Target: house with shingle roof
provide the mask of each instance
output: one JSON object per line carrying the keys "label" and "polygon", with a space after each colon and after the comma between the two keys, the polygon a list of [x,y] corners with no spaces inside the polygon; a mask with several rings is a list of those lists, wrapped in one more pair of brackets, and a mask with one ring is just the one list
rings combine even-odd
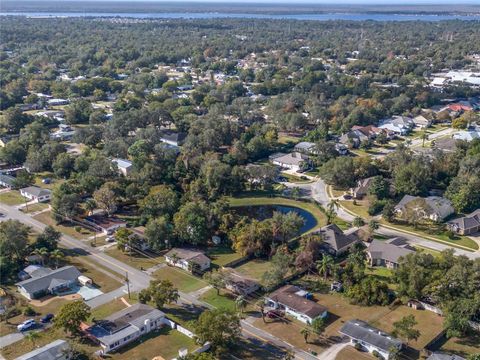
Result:
{"label": "house with shingle roof", "polygon": [[251,294],[261,288],[259,282],[254,279],[244,275],[238,272],[231,268],[222,268],[222,274],[224,274],[225,288],[234,293],[245,296]]}
{"label": "house with shingle roof", "polygon": [[403,347],[403,343],[399,340],[390,335],[370,325],[363,321],[355,319],[356,320],[350,320],[345,323],[339,331],[343,335],[348,337],[352,346],[360,345],[362,349],[364,349],[370,353],[376,352],[384,359],[388,359],[390,355],[392,347],[396,348],[400,351]]}
{"label": "house with shingle roof", "polygon": [[478,209],[463,217],[458,218],[452,220],[447,223],[447,227],[451,230],[461,235],[469,235],[480,231],[480,209]]}
{"label": "house with shingle roof", "polygon": [[367,195],[368,193],[369,188],[372,181],[375,177],[370,177],[368,178],[362,179],[357,181],[357,185],[355,188],[351,188],[350,191],[351,195],[356,199],[360,199]]}
{"label": "house with shingle roof", "polygon": [[442,221],[455,212],[451,202],[445,198],[437,196],[429,196],[424,198],[410,195],[405,195],[398,204],[394,207],[395,214],[400,218],[405,218],[409,212],[414,212],[416,217],[418,218],[430,220],[436,222]]}
{"label": "house with shingle roof", "polygon": [[66,341],[62,339],[58,339],[42,347],[36,349],[30,352],[20,356],[14,360],[69,360],[70,358],[68,355],[67,350],[71,347]]}
{"label": "house with shingle roof", "polygon": [[186,271],[193,272],[191,271],[197,270],[202,272],[210,268],[211,260],[202,252],[188,249],[178,248],[174,248],[165,254],[166,262],[171,265],[178,267]]}
{"label": "house with shingle roof", "polygon": [[51,190],[47,189],[45,189],[35,186],[31,186],[24,188],[20,189],[20,194],[31,201],[38,202],[45,202],[50,200],[51,198]]}
{"label": "house with shingle roof", "polygon": [[331,255],[336,256],[340,255],[344,253],[354,246],[356,243],[360,243],[361,241],[358,236],[354,233],[345,233],[335,224],[331,224],[321,228],[318,232],[322,239],[321,247],[322,251]]}
{"label": "house with shingle roof", "polygon": [[370,266],[383,266],[391,269],[398,267],[400,261],[399,259],[407,256],[407,255],[415,252],[415,249],[409,245],[404,239],[399,238],[395,238],[386,241],[382,241],[374,239],[369,245],[367,252],[367,256]]}
{"label": "house with shingle roof", "polygon": [[281,167],[296,171],[298,172],[299,170],[308,168],[311,162],[310,158],[306,155],[302,153],[298,152],[287,153],[277,153],[270,156],[269,159],[273,164]]}
{"label": "house with shingle roof", "polygon": [[465,360],[465,358],[459,356],[454,354],[450,354],[439,352],[434,352],[425,360]]}
{"label": "house with shingle roof", "polygon": [[310,324],[317,318],[326,318],[328,314],[327,308],[308,298],[308,292],[305,291],[294,285],[286,285],[271,293],[266,299],[266,305],[275,309],[285,311],[285,313],[294,317],[298,320],[304,323]]}

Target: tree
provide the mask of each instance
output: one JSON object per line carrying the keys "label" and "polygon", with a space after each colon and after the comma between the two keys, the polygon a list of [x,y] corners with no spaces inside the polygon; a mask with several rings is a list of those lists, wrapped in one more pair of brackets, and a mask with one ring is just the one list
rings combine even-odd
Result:
{"label": "tree", "polygon": [[8,278],[14,276],[18,271],[21,264],[23,263],[25,255],[27,255],[28,236],[31,229],[17,220],[8,219],[0,222],[0,275],[3,283]]}
{"label": "tree", "polygon": [[49,258],[55,262],[55,268],[57,268],[59,267],[59,263],[65,258],[64,254],[60,249],[56,249],[50,253]]}
{"label": "tree", "polygon": [[271,261],[270,269],[263,274],[262,279],[262,283],[264,284],[265,288],[270,289],[276,286],[282,282],[290,267],[292,260],[291,256],[283,251],[277,250]]}
{"label": "tree", "polygon": [[238,311],[239,309],[241,314],[243,312],[247,305],[247,302],[244,296],[240,295],[235,299],[235,305]]}
{"label": "tree", "polygon": [[97,208],[97,205],[94,199],[90,198],[91,199],[87,199],[87,201],[85,203],[85,209],[88,213],[88,215],[92,215],[93,211]]}
{"label": "tree", "polygon": [[145,230],[145,239],[152,250],[158,251],[169,247],[173,245],[174,238],[173,233],[174,232],[173,225],[168,221],[167,217],[161,216],[161,217],[150,219],[147,224]]}
{"label": "tree", "polygon": [[308,344],[308,339],[311,334],[310,330],[308,328],[304,328],[299,332],[303,335],[305,342],[306,343]]}
{"label": "tree", "polygon": [[354,227],[358,227],[358,228],[363,226],[365,225],[365,221],[361,218],[362,217],[356,216],[353,221],[352,224]]}
{"label": "tree", "polygon": [[24,170],[22,170],[17,172],[17,175],[12,185],[16,188],[24,188],[33,185],[35,181],[35,176],[32,174]]}
{"label": "tree", "polygon": [[174,216],[175,231],[179,239],[189,244],[195,245],[204,244],[208,241],[209,235],[208,209],[204,202],[186,202]]}
{"label": "tree", "polygon": [[90,317],[90,309],[88,305],[81,300],[78,300],[67,303],[61,307],[58,313],[53,320],[55,327],[63,329],[73,335],[80,335],[80,324],[85,321]]}
{"label": "tree", "polygon": [[339,203],[338,199],[332,199],[327,205],[327,209],[326,213],[327,217],[327,223],[330,224],[331,224],[337,214],[336,211],[339,207]]}
{"label": "tree", "polygon": [[371,276],[364,277],[360,282],[347,287],[345,294],[353,303],[365,306],[380,305],[387,305],[389,302],[389,291],[388,286],[385,282],[377,280]]}
{"label": "tree", "polygon": [[31,342],[33,347],[35,348],[36,342],[40,337],[40,336],[39,332],[35,331],[30,331],[24,335],[27,340]]}
{"label": "tree", "polygon": [[221,294],[220,293],[220,290],[224,288],[225,286],[225,274],[222,272],[218,270],[213,270],[210,272],[206,272],[203,276],[204,280],[206,280],[209,284],[210,285],[217,290],[217,295]]}
{"label": "tree", "polygon": [[49,251],[53,251],[57,249],[59,241],[61,237],[61,233],[52,226],[48,224],[44,229],[42,233],[37,236],[34,246],[37,248],[45,248]]}
{"label": "tree", "polygon": [[379,229],[379,222],[376,220],[373,219],[369,221],[368,226],[369,231],[370,235],[370,237],[374,235],[372,234],[377,230]]}
{"label": "tree", "polygon": [[381,200],[389,196],[389,190],[390,186],[388,182],[381,176],[375,176],[371,181],[369,186],[368,189],[368,194],[373,195],[377,197],[377,199]]}
{"label": "tree", "polygon": [[400,351],[397,347],[393,346],[392,345],[389,349],[389,353],[388,360],[400,360]]}
{"label": "tree", "polygon": [[127,228],[122,227],[115,232],[115,239],[117,243],[117,248],[123,251],[124,253],[127,249],[131,252],[133,248],[132,240],[133,231]]}
{"label": "tree", "polygon": [[42,266],[46,265],[45,264],[45,259],[49,256],[49,252],[47,248],[43,247],[44,248],[36,248],[32,251],[32,255],[36,255],[40,257],[41,259]]}
{"label": "tree", "polygon": [[393,323],[394,328],[392,333],[395,337],[399,337],[406,340],[407,344],[411,340],[417,340],[420,336],[420,331],[413,328],[418,324],[416,320],[414,315],[410,314],[410,315],[405,316],[400,320]]}
{"label": "tree", "polygon": [[206,310],[200,315],[197,321],[191,323],[192,331],[196,334],[197,343],[203,344],[208,341],[211,343],[213,351],[217,354],[220,354],[228,349],[235,344],[241,333],[240,320],[237,314],[231,310],[217,309],[212,310]]}
{"label": "tree", "polygon": [[70,154],[66,153],[60,153],[62,154],[58,154],[52,164],[52,168],[54,172],[57,177],[67,179],[70,175],[74,168],[74,160],[72,156]]}
{"label": "tree", "polygon": [[333,267],[334,263],[334,260],[332,256],[328,255],[323,255],[321,260],[317,263],[317,270],[319,274],[323,274],[324,278],[325,282],[327,278]]}
{"label": "tree", "polygon": [[111,216],[117,209],[117,197],[111,186],[106,182],[101,188],[97,190],[93,193],[93,197],[98,207],[105,211],[107,214],[107,216]]}
{"label": "tree", "polygon": [[143,216],[148,217],[153,217],[164,216],[171,219],[173,214],[178,210],[179,200],[176,192],[168,186],[164,185],[160,185],[151,189],[150,192],[143,200],[139,201],[139,205]]}
{"label": "tree", "polygon": [[67,183],[60,184],[54,187],[52,194],[51,207],[52,205],[52,217],[58,222],[68,219],[72,219],[73,218],[80,213],[80,195],[78,194],[77,189],[66,182]]}
{"label": "tree", "polygon": [[151,280],[149,286],[149,287],[141,291],[143,302],[153,301],[158,309],[162,309],[165,304],[169,304],[177,301],[180,295],[179,295],[178,291],[169,280]]}
{"label": "tree", "polygon": [[327,325],[326,320],[324,317],[317,317],[312,321],[311,326],[314,332],[319,336],[324,332]]}

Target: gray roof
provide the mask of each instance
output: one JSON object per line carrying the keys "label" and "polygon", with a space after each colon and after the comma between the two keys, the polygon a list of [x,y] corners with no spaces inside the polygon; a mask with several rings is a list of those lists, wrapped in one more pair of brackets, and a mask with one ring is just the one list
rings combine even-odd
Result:
{"label": "gray roof", "polygon": [[104,344],[108,345],[136,332],[144,325],[147,320],[152,321],[156,320],[165,316],[163,312],[148,305],[138,303],[119,311],[100,321],[88,330],[91,334]]}
{"label": "gray roof", "polygon": [[27,292],[30,294],[34,294],[38,292],[47,290],[66,282],[72,281],[77,279],[81,274],[77,268],[73,266],[66,266],[61,268],[54,270],[47,274],[19,282],[16,285],[23,288]]}
{"label": "gray roof", "polygon": [[395,211],[396,210],[404,211],[407,206],[412,202],[416,202],[416,206],[421,207],[426,216],[434,214],[438,215],[442,219],[443,219],[454,213],[454,209],[451,204],[449,200],[445,198],[437,196],[430,196],[423,198],[409,195],[405,195],[401,200],[395,207]]}
{"label": "gray roof", "polygon": [[187,135],[186,133],[170,131],[166,130],[168,131],[164,131],[161,135],[161,140],[166,141],[175,142],[179,144],[181,144],[185,139]]}
{"label": "gray roof", "polygon": [[19,191],[26,193],[27,193],[33,196],[38,197],[49,195],[51,194],[51,191],[47,189],[45,189],[35,186],[31,186],[29,187],[23,188]]}
{"label": "gray roof", "polygon": [[170,257],[170,258],[175,254],[178,258],[183,260],[195,262],[201,264],[211,260],[203,253],[204,252],[187,249],[178,248],[174,248],[169,251],[169,252],[165,254],[165,257]]}
{"label": "gray roof", "polygon": [[346,322],[340,330],[341,334],[348,336],[354,339],[360,340],[366,343],[374,346],[382,350],[387,351],[393,346],[399,348],[401,347],[402,343],[401,341],[382,331],[369,325],[365,322],[360,320],[351,320]]}
{"label": "gray roof", "polygon": [[399,246],[383,241],[377,240],[373,240],[369,246],[368,251],[372,259],[380,259],[384,260],[398,264],[400,257],[404,257],[411,253],[414,253],[414,251],[408,248]]}
{"label": "gray roof", "polygon": [[466,359],[457,355],[444,353],[439,352],[435,352],[431,354],[426,360],[464,360]]}
{"label": "gray roof", "polygon": [[354,189],[354,192],[358,195],[362,194],[365,195],[367,194],[369,188],[372,181],[375,177],[371,177],[363,179],[357,181],[357,185]]}
{"label": "gray roof", "polygon": [[327,309],[325,306],[321,305],[316,302],[297,294],[303,290],[298,287],[293,285],[287,285],[280,288],[269,295],[268,298],[273,301],[289,307],[298,313],[303,314],[313,319],[317,317],[322,315]]}
{"label": "gray roof", "polygon": [[133,166],[132,162],[128,160],[124,159],[116,158],[117,159],[112,159],[112,163],[113,162],[120,168],[125,168],[127,169]]}
{"label": "gray roof", "polygon": [[331,224],[320,229],[320,233],[322,236],[323,242],[327,244],[335,250],[338,251],[359,241],[358,237],[352,233],[347,235],[335,224]]}
{"label": "gray roof", "polygon": [[299,152],[291,152],[293,153],[283,154],[270,159],[274,161],[284,164],[300,166],[302,163],[309,160],[308,156]]}
{"label": "gray roof", "polygon": [[15,179],[15,177],[6,174],[0,173],[0,182],[5,184],[11,187],[15,186],[14,185]]}
{"label": "gray roof", "polygon": [[460,218],[454,219],[448,222],[449,224],[457,226],[460,229],[464,230],[473,229],[480,226],[480,209],[476,210],[470,214]]}
{"label": "gray roof", "polygon": [[61,360],[66,359],[64,351],[69,348],[69,344],[64,340],[58,339],[42,347],[16,358],[15,360]]}

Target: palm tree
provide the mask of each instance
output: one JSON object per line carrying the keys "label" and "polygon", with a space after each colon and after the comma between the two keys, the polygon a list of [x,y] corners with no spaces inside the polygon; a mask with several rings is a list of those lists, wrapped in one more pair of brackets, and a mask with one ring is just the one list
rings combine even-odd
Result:
{"label": "palm tree", "polygon": [[247,305],[247,301],[245,300],[244,296],[241,295],[236,298],[235,303],[237,310],[240,309],[240,311],[243,315],[243,311]]}
{"label": "palm tree", "polygon": [[176,267],[176,265],[180,259],[178,255],[175,253],[173,253],[170,257],[174,267],[175,265]]}
{"label": "palm tree", "polygon": [[311,334],[310,330],[307,328],[303,328],[300,332],[303,336],[306,344],[307,342],[308,344],[308,338]]}
{"label": "palm tree", "polygon": [[335,212],[339,207],[340,206],[339,201],[338,199],[331,199],[329,203],[327,205],[327,210],[332,211],[330,212]]}
{"label": "palm tree", "polygon": [[324,278],[325,281],[327,277],[333,267],[334,263],[334,260],[332,256],[328,255],[323,255],[322,260],[317,262],[317,270],[319,274],[323,274]]}
{"label": "palm tree", "polygon": [[374,232],[374,231],[378,230],[379,226],[379,222],[376,220],[373,219],[369,221],[368,226],[370,234],[370,236],[372,236]]}
{"label": "palm tree", "polygon": [[361,227],[365,225],[365,224],[364,220],[360,217],[358,216],[356,217],[355,217],[352,223],[354,227]]}
{"label": "palm tree", "polygon": [[59,249],[55,249],[50,255],[50,259],[55,261],[55,265],[57,269],[59,266],[60,261],[63,260],[64,256],[63,252]]}
{"label": "palm tree", "polygon": [[48,257],[49,253],[47,248],[43,247],[41,248],[37,248],[32,251],[32,252],[33,255],[37,255],[41,257],[41,262],[43,267],[45,264],[45,258]]}
{"label": "palm tree", "polygon": [[31,331],[25,334],[25,338],[31,342],[33,346],[34,347],[35,347],[35,343],[38,338],[40,337],[39,332],[35,331]]}

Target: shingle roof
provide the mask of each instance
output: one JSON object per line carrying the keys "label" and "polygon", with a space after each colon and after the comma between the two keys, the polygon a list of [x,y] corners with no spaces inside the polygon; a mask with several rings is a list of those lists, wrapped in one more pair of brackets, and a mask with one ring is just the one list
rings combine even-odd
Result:
{"label": "shingle roof", "polygon": [[409,195],[405,195],[401,200],[395,207],[395,210],[399,210],[404,211],[406,207],[409,204],[413,202],[418,202],[417,206],[421,206],[426,215],[430,215],[435,214],[443,219],[455,212],[449,200],[442,197],[436,196],[431,196],[423,198]]}
{"label": "shingle roof", "polygon": [[29,187],[23,188],[19,191],[26,193],[27,193],[33,196],[38,197],[49,195],[51,194],[51,191],[47,189],[45,189],[35,186],[31,186]]}
{"label": "shingle roof", "polygon": [[319,304],[302,296],[295,294],[302,290],[296,286],[292,285],[287,285],[275,291],[268,296],[269,299],[287,306],[292,309],[301,314],[307,315],[309,317],[313,319],[323,314],[327,309],[326,307]]}
{"label": "shingle roof", "polygon": [[354,234],[350,234],[346,235],[337,225],[331,224],[320,229],[320,233],[322,236],[323,242],[327,244],[337,251],[342,249],[350,245],[359,241],[358,237]]}
{"label": "shingle roof", "polygon": [[76,280],[81,274],[77,268],[73,266],[66,266],[61,268],[54,270],[49,273],[42,276],[36,277],[16,283],[17,286],[21,286],[23,288],[30,294],[34,294],[40,291],[44,291],[52,287],[68,281]]}
{"label": "shingle roof", "polygon": [[435,352],[431,354],[426,360],[464,360],[466,359],[457,355],[444,353],[437,352]]}
{"label": "shingle roof", "polygon": [[387,351],[393,346],[397,348],[401,346],[402,342],[386,333],[385,333],[380,330],[369,325],[365,322],[360,320],[351,320],[346,322],[340,330],[340,333],[349,337],[360,340],[364,342],[372,345],[382,350]]}
{"label": "shingle roof", "polygon": [[400,257],[404,257],[411,253],[414,253],[414,251],[410,249],[403,247],[398,246],[385,242],[386,241],[373,240],[368,247],[368,251],[373,259],[381,259],[398,264]]}
{"label": "shingle roof", "polygon": [[479,226],[480,226],[480,209],[478,209],[466,216],[460,218],[454,219],[448,222],[450,224],[458,226],[459,229],[466,230],[475,228]]}
{"label": "shingle roof", "polygon": [[15,360],[52,360],[63,359],[65,355],[64,356],[64,351],[69,348],[69,344],[64,340],[58,339],[42,347],[16,358]]}
{"label": "shingle roof", "polygon": [[189,261],[195,262],[202,263],[206,261],[210,261],[210,259],[203,253],[199,251],[196,251],[188,249],[176,248],[174,248],[164,255],[167,257],[171,257],[175,254],[176,254],[178,258]]}

